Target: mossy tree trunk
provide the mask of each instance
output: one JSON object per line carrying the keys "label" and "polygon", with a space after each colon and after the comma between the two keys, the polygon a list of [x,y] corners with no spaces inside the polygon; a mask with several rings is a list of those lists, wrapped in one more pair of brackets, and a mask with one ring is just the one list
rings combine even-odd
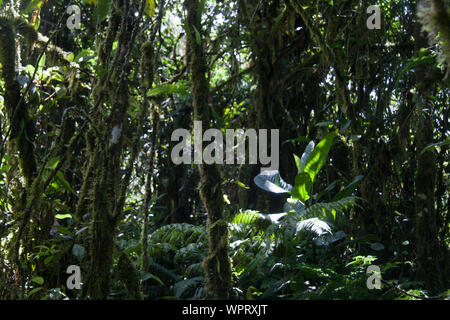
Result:
{"label": "mossy tree trunk", "polygon": [[[88,172],[85,177],[87,185],[84,191],[91,190],[90,200],[88,204],[79,203],[79,208],[88,207],[93,214],[92,235],[90,251],[90,268],[87,281],[88,296],[92,299],[107,299],[109,292],[110,271],[112,263],[114,243],[117,226],[121,220],[125,197],[131,174],[122,174],[123,153],[126,147],[124,136],[128,129],[129,124],[126,114],[129,104],[129,64],[131,51],[139,29],[139,23],[142,17],[145,1],[124,1],[118,0],[111,4],[111,15],[106,36],[99,46],[99,59],[104,69],[109,71],[105,76],[98,79],[94,91],[94,103],[90,116],[93,121],[86,137],[89,154]],[[131,146],[131,162],[133,162],[138,148]],[[112,45],[117,38],[117,46],[114,56],[110,57]],[[109,111],[103,107],[107,104],[111,106]],[[140,12],[137,16],[133,15],[136,11]],[[129,164],[126,168],[133,168]]]}
{"label": "mossy tree trunk", "polygon": [[[220,173],[216,165],[211,165],[199,164],[200,180],[200,195],[208,215],[207,221],[207,225],[209,236],[209,251],[208,256],[204,259],[203,264],[206,276],[206,289],[208,294],[214,299],[228,299],[232,287],[231,272],[231,264],[228,254],[229,240],[227,224],[223,216],[224,204],[221,186],[221,180]],[[208,71],[202,42],[201,12],[199,10],[199,0],[185,0],[184,4],[187,10],[186,24],[190,49],[190,63],[192,75],[192,88],[194,112],[194,119],[197,121],[202,121],[203,127],[208,127],[213,120],[208,102],[209,98],[209,85],[206,75]]]}
{"label": "mossy tree trunk", "polygon": [[[439,254],[440,250],[438,234],[438,213],[435,208],[436,165],[434,151],[432,150],[422,153],[422,150],[428,145],[433,142],[433,123],[431,107],[431,103],[427,103],[427,97],[430,93],[427,83],[427,79],[430,75],[430,67],[426,65],[421,65],[416,68],[416,84],[418,91],[418,95],[416,104],[417,120],[417,124],[415,136],[417,159],[417,171],[415,179],[415,210],[416,244],[416,251],[418,266],[418,279],[424,281],[425,287],[434,292],[439,292],[442,288],[442,277],[439,265]],[[420,31],[420,26],[418,23],[415,30],[416,52],[418,53],[421,48],[427,47],[427,41],[424,35]]]}

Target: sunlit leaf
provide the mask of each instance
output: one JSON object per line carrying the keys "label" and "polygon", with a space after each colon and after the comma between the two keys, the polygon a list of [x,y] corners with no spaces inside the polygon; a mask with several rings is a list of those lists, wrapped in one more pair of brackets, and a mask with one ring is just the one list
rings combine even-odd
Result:
{"label": "sunlit leaf", "polygon": [[55,169],[57,166],[59,162],[60,158],[61,157],[57,156],[49,160],[45,167],[48,169]]}
{"label": "sunlit leaf", "polygon": [[426,152],[435,148],[450,144],[450,138],[445,139],[447,140],[439,141],[441,142],[431,144],[426,147],[422,150],[420,154],[422,154]]}
{"label": "sunlit leaf", "polygon": [[315,145],[314,141],[310,141],[306,147],[304,153],[303,153],[301,158],[299,161],[298,169],[298,173],[303,172],[305,168],[307,162],[311,154],[315,147]]}
{"label": "sunlit leaf", "polygon": [[236,181],[235,183],[242,188],[247,189],[251,189],[243,183],[239,181]]}
{"label": "sunlit leaf", "polygon": [[44,0],[31,0],[28,5],[25,11],[27,12],[31,12],[35,10],[39,10],[42,6],[44,2]]}
{"label": "sunlit leaf", "polygon": [[145,12],[150,18],[154,16],[155,12],[155,0],[146,0],[145,8]]}
{"label": "sunlit leaf", "polygon": [[55,177],[56,182],[65,190],[72,192],[74,194],[75,194],[75,190],[71,187],[70,183],[66,180],[62,172],[60,171],[59,170]]}
{"label": "sunlit leaf", "polygon": [[270,192],[277,193],[288,193],[292,190],[292,186],[284,181],[277,170],[266,170],[257,175],[254,179],[255,184],[262,189]]}
{"label": "sunlit leaf", "polygon": [[311,178],[309,174],[305,172],[301,172],[296,176],[295,180],[295,184],[291,192],[292,198],[296,200],[299,200],[303,202],[307,201],[310,197],[310,195],[309,195],[312,185],[312,183]]}
{"label": "sunlit leaf", "polygon": [[333,143],[333,140],[336,134],[337,133],[333,131],[325,136],[313,150],[308,158],[304,171],[309,174],[312,182],[314,182],[315,177],[325,163],[327,159],[329,151]]}
{"label": "sunlit leaf", "polygon": [[64,219],[71,219],[72,217],[72,215],[70,214],[56,214],[55,217],[57,219],[63,220]]}

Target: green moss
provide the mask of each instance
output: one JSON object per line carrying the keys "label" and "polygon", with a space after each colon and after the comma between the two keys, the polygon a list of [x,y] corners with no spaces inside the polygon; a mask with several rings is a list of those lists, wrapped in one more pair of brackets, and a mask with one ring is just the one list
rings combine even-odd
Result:
{"label": "green moss", "polygon": [[141,49],[142,57],[140,63],[141,83],[143,87],[148,89],[151,88],[153,80],[153,69],[154,61],[153,63],[154,55],[154,50],[153,46],[151,42],[145,42],[141,47]]}
{"label": "green moss", "polygon": [[142,297],[139,288],[139,275],[132,262],[126,253],[122,252],[119,259],[117,266],[117,270],[119,279],[124,285],[126,289],[127,293],[127,298],[131,300],[142,299]]}
{"label": "green moss", "polygon": [[27,45],[27,54],[30,55],[33,47],[36,42],[37,42],[38,38],[38,34],[34,27],[26,22],[26,21],[19,17],[15,19],[15,23],[17,30],[18,33],[24,38]]}
{"label": "green moss", "polygon": [[13,25],[11,19],[0,15],[0,62],[2,65],[3,78],[5,79],[6,85],[10,84],[14,80],[15,76],[15,64],[16,54],[15,35]]}

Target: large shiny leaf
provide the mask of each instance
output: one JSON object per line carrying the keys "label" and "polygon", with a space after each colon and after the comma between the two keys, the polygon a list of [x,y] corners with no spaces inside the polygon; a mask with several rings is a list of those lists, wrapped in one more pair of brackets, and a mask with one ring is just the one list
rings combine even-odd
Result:
{"label": "large shiny leaf", "polygon": [[309,156],[305,166],[304,171],[309,174],[312,182],[314,182],[315,177],[325,163],[327,159],[329,151],[333,143],[333,140],[336,134],[337,133],[333,131],[325,136],[314,149]]}
{"label": "large shiny leaf", "polygon": [[312,182],[309,174],[305,172],[301,172],[296,176],[295,181],[295,185],[292,190],[291,194],[293,199],[302,201],[303,202],[307,201],[310,197],[310,195],[309,194],[312,186]]}
{"label": "large shiny leaf", "polygon": [[305,149],[305,150],[300,159],[299,163],[297,167],[298,169],[298,173],[300,173],[304,171],[306,164],[309,158],[315,147],[315,145],[314,141],[310,141]]}
{"label": "large shiny leaf", "polygon": [[296,226],[296,230],[295,234],[297,235],[301,232],[302,232],[306,231],[311,232],[316,236],[322,236],[326,234],[332,234],[331,229],[331,228],[326,222],[321,220],[317,218],[310,218],[312,219],[303,220],[298,222]]}
{"label": "large shiny leaf", "polygon": [[255,184],[262,189],[270,192],[277,193],[289,193],[293,187],[287,183],[282,179],[278,170],[266,170],[257,175],[254,179]]}

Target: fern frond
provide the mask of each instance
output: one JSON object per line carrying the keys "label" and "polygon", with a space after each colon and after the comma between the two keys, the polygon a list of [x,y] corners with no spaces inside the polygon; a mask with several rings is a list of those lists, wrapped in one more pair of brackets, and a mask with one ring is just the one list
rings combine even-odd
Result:
{"label": "fern frond", "polygon": [[[177,281],[179,280],[180,276],[176,274],[162,265],[152,260],[149,263],[150,269],[153,271],[159,271],[159,272],[168,276],[174,280]],[[153,272],[151,273],[155,273],[157,272]]]}
{"label": "fern frond", "polygon": [[300,233],[304,231],[308,231],[312,233],[317,237],[320,237],[327,234],[331,234],[332,233],[331,228],[326,222],[321,220],[317,218],[310,218],[310,219],[299,221],[296,225],[296,230],[295,234],[296,236],[300,234]]}
{"label": "fern frond", "polygon": [[204,281],[204,277],[200,276],[184,280],[177,282],[174,286],[174,292],[177,299],[182,299],[183,295],[187,290],[200,282]]}
{"label": "fern frond", "polygon": [[252,225],[259,219],[265,219],[264,216],[256,211],[250,210],[246,210],[240,212],[233,218],[232,223],[237,224]]}
{"label": "fern frond", "polygon": [[190,224],[184,223],[177,224],[166,225],[158,229],[150,235],[150,244],[161,243],[167,243],[174,247],[182,247],[190,243],[199,242],[203,242],[206,238],[206,232],[204,228],[199,226],[195,226]]}
{"label": "fern frond", "polygon": [[231,233],[239,236],[240,238],[245,237],[253,237],[257,235],[261,238],[264,237],[268,227],[272,225],[271,218],[256,211],[248,210],[239,212],[236,216],[234,216],[230,224],[230,229]]}
{"label": "fern frond", "polygon": [[195,263],[191,264],[186,268],[186,272],[184,274],[187,276],[202,275],[204,272],[204,270],[200,261],[199,263]]}
{"label": "fern frond", "polygon": [[355,206],[359,197],[351,196],[350,197],[346,197],[339,200],[327,203],[322,202],[311,205],[300,213],[304,217],[315,217],[329,221],[335,221],[338,214],[343,214],[347,210]]}

